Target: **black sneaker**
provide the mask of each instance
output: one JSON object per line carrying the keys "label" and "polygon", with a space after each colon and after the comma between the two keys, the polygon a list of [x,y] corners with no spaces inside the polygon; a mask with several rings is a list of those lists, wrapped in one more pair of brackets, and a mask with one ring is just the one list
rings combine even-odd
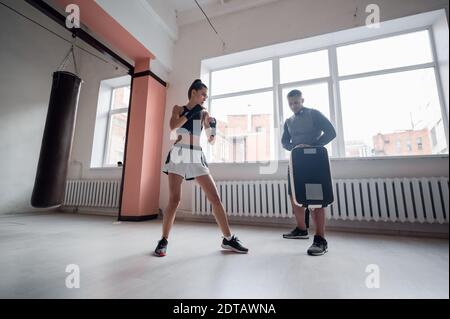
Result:
{"label": "black sneaker", "polygon": [[232,236],[231,240],[226,240],[228,239],[224,238],[221,246],[223,249],[230,250],[234,252],[243,254],[247,254],[249,250],[243,246],[241,245],[240,241],[236,236]]}
{"label": "black sneaker", "polygon": [[302,230],[297,227],[294,230],[289,233],[283,234],[283,238],[288,239],[307,239],[309,238],[308,231],[306,230]]}
{"label": "black sneaker", "polygon": [[313,244],[311,246],[307,251],[308,255],[315,256],[319,256],[324,255],[327,251],[328,247],[327,242],[323,237],[316,235],[314,238]]}
{"label": "black sneaker", "polygon": [[158,257],[162,257],[166,256],[167,246],[168,246],[168,242],[166,238],[162,238],[158,243],[158,244],[155,250],[154,255]]}

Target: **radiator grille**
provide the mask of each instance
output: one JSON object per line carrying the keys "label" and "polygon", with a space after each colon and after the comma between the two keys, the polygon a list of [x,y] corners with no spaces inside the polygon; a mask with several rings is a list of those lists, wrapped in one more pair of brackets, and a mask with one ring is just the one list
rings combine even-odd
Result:
{"label": "radiator grille", "polygon": [[[449,177],[433,177],[431,178],[423,178],[361,179],[355,180],[345,179],[333,181],[335,201],[332,205],[326,208],[328,219],[353,220],[432,223],[448,224],[449,206]],[[274,217],[281,218],[292,217],[292,209],[287,191],[287,181],[281,180],[271,181],[220,181],[216,183],[220,197],[227,213],[231,216],[258,217]],[[204,215],[212,215],[212,207],[201,188],[195,183],[193,193],[192,208],[193,214]]]}

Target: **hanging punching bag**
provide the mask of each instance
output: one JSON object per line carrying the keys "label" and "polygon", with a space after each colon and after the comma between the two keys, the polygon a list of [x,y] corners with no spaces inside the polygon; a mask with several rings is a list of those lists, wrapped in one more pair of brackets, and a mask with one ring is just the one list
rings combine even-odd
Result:
{"label": "hanging punching bag", "polygon": [[31,200],[31,206],[38,208],[46,208],[59,206],[63,203],[65,192],[65,187],[75,122],[76,111],[78,103],[80,88],[82,80],[74,74],[66,71],[58,71],[53,74],[53,80],[47,117],[44,132],[34,187]]}

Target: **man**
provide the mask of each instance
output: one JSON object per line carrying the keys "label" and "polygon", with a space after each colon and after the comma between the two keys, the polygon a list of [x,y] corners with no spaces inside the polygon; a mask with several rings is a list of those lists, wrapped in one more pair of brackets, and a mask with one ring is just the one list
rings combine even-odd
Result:
{"label": "man", "polygon": [[[285,121],[282,139],[282,144],[285,149],[290,151],[295,147],[325,146],[337,136],[334,128],[330,121],[319,111],[311,108],[308,108],[303,105],[304,101],[301,90],[292,90],[287,96],[290,107],[294,115],[289,118]],[[307,251],[308,255],[317,256],[325,254],[328,249],[328,244],[325,238],[325,208],[317,208],[312,211],[312,218],[314,222],[316,231],[313,243]],[[292,191],[289,178],[289,171],[288,174],[288,191],[291,198],[291,202],[297,223],[297,227],[289,233],[283,235],[284,238],[291,239],[309,239],[308,232],[305,221],[305,208],[295,205],[292,196]]]}

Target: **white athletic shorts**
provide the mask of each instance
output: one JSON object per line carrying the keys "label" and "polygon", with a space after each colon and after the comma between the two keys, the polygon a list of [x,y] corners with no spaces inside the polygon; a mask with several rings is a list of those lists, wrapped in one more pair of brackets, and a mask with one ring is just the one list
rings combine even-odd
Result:
{"label": "white athletic shorts", "polygon": [[168,153],[165,163],[162,169],[162,172],[168,175],[170,173],[176,174],[182,176],[186,180],[192,180],[197,177],[210,174],[206,158],[201,147],[192,145],[180,144],[175,144]]}

